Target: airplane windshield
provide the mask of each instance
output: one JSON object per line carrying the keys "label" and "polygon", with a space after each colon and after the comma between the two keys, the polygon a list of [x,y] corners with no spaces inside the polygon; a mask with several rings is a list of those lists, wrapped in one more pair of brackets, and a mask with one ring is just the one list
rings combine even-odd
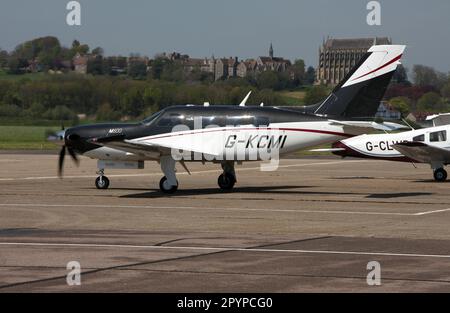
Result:
{"label": "airplane windshield", "polygon": [[158,116],[160,116],[162,111],[159,111],[153,114],[149,117],[143,120],[141,123],[147,125],[151,124]]}

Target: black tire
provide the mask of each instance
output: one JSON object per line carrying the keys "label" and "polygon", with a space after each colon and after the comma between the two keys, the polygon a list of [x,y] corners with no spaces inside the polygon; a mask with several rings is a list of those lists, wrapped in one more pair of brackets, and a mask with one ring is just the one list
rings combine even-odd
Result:
{"label": "black tire", "polygon": [[178,188],[178,180],[176,186],[172,186],[170,189],[166,189],[164,186],[164,184],[167,180],[166,176],[165,176],[161,178],[159,185],[160,189],[163,193],[172,194],[176,192]]}
{"label": "black tire", "polygon": [[105,176],[100,176],[96,178],[95,183],[97,189],[106,189],[108,188],[110,183],[108,178]]}
{"label": "black tire", "polygon": [[231,174],[225,173],[226,174],[221,174],[218,178],[218,183],[219,187],[223,190],[229,190],[233,189],[234,185],[235,185],[236,181],[235,177]]}
{"label": "black tire", "polygon": [[441,168],[439,168],[435,170],[433,174],[434,174],[434,179],[439,182],[443,182],[446,181],[447,177],[447,173],[445,169]]}

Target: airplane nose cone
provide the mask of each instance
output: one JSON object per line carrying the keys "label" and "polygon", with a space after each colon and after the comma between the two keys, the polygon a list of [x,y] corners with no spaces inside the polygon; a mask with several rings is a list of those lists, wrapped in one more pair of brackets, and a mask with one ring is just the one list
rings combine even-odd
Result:
{"label": "airplane nose cone", "polygon": [[67,129],[65,132],[64,137],[64,141],[66,146],[75,146],[80,139],[81,139],[80,135],[77,134],[75,130],[71,129]]}

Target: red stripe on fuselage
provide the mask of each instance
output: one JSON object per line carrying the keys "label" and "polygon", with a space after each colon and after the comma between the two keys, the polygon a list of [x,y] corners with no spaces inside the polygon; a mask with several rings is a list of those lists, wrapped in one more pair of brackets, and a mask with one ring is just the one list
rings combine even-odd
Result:
{"label": "red stripe on fuselage", "polygon": [[[184,135],[188,135],[202,133],[216,132],[220,131],[233,130],[233,129],[238,130],[277,130],[290,131],[307,132],[325,134],[337,136],[350,138],[356,136],[354,135],[337,132],[321,130],[310,129],[290,128],[262,128],[256,127],[254,128],[222,128],[216,129],[206,130],[198,132],[176,133],[171,133],[171,134],[154,137],[149,136],[144,139],[150,139],[150,140],[170,137]],[[143,138],[139,140],[144,140]]]}

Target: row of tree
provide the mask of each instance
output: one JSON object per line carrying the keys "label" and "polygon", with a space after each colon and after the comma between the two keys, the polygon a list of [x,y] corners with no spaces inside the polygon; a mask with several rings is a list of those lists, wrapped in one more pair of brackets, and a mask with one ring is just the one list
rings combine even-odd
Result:
{"label": "row of tree", "polygon": [[255,90],[248,103],[258,104],[262,102],[272,105],[284,105],[285,103],[282,97],[271,89],[256,89],[247,84],[239,82],[226,81],[209,84],[183,84],[158,80],[148,80],[144,81],[127,79],[122,77],[94,76],[66,75],[53,76],[49,76],[39,80],[0,80],[0,116],[18,117],[22,116],[39,119],[76,119],[76,115],[81,113],[96,117],[100,120],[117,120],[125,118],[135,120],[143,118],[166,106],[189,103],[202,104],[207,101],[213,104],[238,104],[250,89]]}
{"label": "row of tree", "polygon": [[83,55],[90,53],[94,55],[103,55],[103,50],[100,46],[91,51],[89,46],[86,44],[82,44],[78,41],[74,40],[70,48],[62,46],[58,38],[51,36],[46,36],[27,41],[19,45],[10,53],[0,49],[0,68],[6,68],[9,74],[23,74],[30,65],[36,61],[40,71],[45,71],[51,69],[55,70],[70,67],[70,62],[77,53]]}
{"label": "row of tree", "polygon": [[[440,112],[450,112],[450,75],[439,72],[430,67],[419,65],[413,65],[412,74],[414,84],[408,80],[408,70],[402,66],[399,66],[385,95],[385,99],[395,109],[401,112],[405,118],[411,112],[427,112],[431,113]],[[307,90],[304,100],[305,104],[313,104],[319,102],[327,96],[330,90],[324,86],[315,86]]]}
{"label": "row of tree", "polygon": [[393,83],[387,91],[386,98],[391,105],[405,116],[410,112],[427,112],[431,113],[440,112],[446,112],[450,111],[450,75],[437,71],[430,67],[422,65],[414,65],[412,71],[414,85],[407,80],[399,82]]}
{"label": "row of tree", "polygon": [[[10,53],[0,49],[0,68],[6,69],[9,74],[22,74],[28,71],[37,71],[60,70],[69,71],[74,69],[72,62],[75,55],[88,56],[87,73],[94,75],[108,75],[112,76],[122,74],[134,79],[144,80],[149,78],[175,82],[204,82],[211,83],[215,81],[213,73],[201,71],[200,67],[186,70],[184,58],[173,59],[163,55],[156,55],[154,59],[142,58],[136,54],[131,54],[129,58],[121,56],[113,56],[105,57],[103,49],[99,46],[91,51],[89,46],[74,40],[70,48],[62,46],[57,38],[52,36],[47,36],[27,41],[19,45]],[[290,66],[289,71],[281,72],[274,71],[254,72],[246,77],[246,81],[252,86],[262,89],[267,88],[279,90],[313,84],[315,77],[315,71],[313,67],[306,68],[303,60],[299,59]]]}

